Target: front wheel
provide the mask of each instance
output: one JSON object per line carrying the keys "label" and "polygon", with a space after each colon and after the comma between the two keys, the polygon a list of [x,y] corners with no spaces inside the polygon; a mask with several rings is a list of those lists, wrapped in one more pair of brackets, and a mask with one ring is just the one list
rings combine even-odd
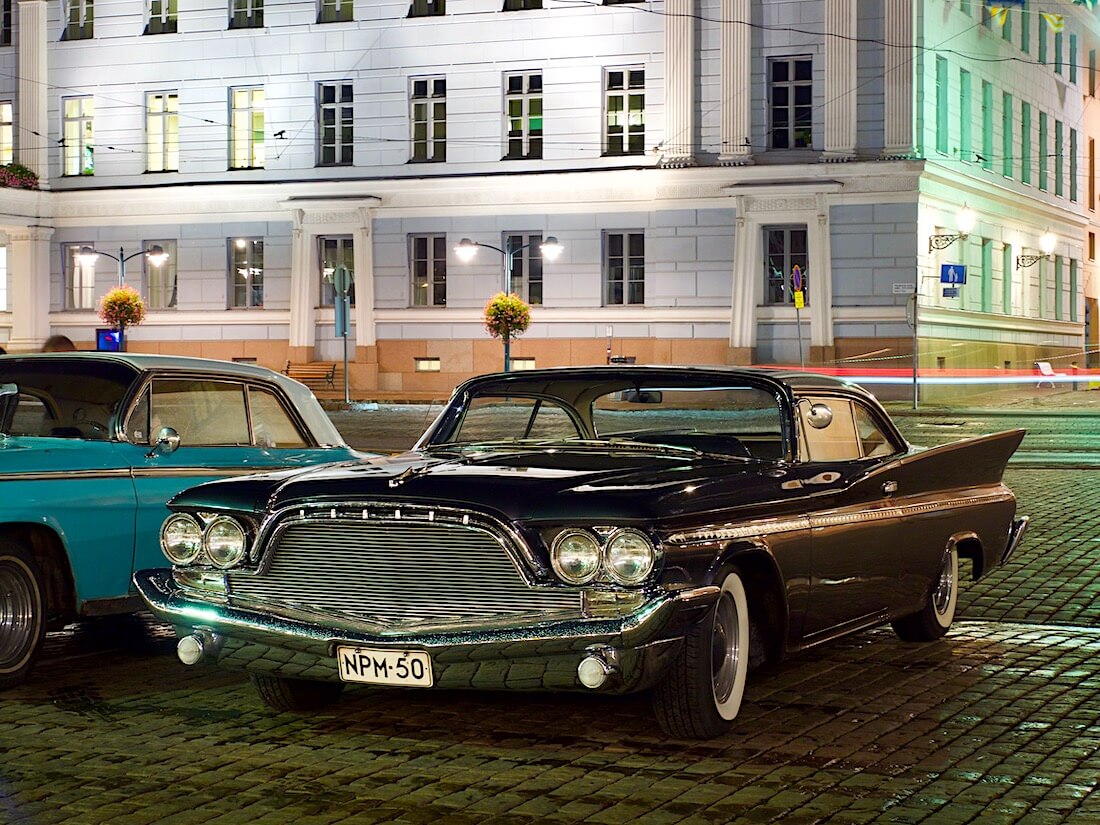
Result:
{"label": "front wheel", "polygon": [[275,710],[284,711],[300,711],[318,709],[329,705],[336,701],[345,686],[341,683],[296,679],[260,674],[251,674],[251,680],[264,703]]}
{"label": "front wheel", "polygon": [[45,591],[42,575],[34,558],[23,546],[10,541],[0,540],[0,688],[7,688],[22,683],[27,677],[40,651],[45,631]]}
{"label": "front wheel", "polygon": [[692,629],[665,679],[655,687],[653,695],[655,716],[665,733],[680,738],[714,739],[728,731],[741,706],[749,663],[749,618],[748,601],[741,578],[735,570],[728,570],[722,580],[719,599],[709,614]]}
{"label": "front wheel", "polygon": [[959,585],[959,566],[957,550],[952,546],[944,555],[938,577],[923,608],[917,612],[894,621],[892,627],[899,638],[909,642],[929,642],[940,638],[950,629],[956,610]]}

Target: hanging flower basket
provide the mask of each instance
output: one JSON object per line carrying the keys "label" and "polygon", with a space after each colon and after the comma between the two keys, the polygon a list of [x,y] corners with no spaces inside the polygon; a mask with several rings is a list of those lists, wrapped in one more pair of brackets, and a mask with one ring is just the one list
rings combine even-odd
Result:
{"label": "hanging flower basket", "polygon": [[139,325],[145,319],[146,311],[144,301],[136,290],[128,286],[112,288],[100,301],[99,310],[99,315],[104,322],[122,332],[128,327]]}
{"label": "hanging flower basket", "polygon": [[492,337],[507,340],[517,337],[527,330],[530,324],[530,308],[517,294],[506,294],[502,292],[493,296],[485,306],[484,315],[484,323],[486,329]]}
{"label": "hanging flower basket", "polygon": [[0,167],[0,187],[27,189],[39,189],[39,177],[29,168],[21,164],[11,163]]}

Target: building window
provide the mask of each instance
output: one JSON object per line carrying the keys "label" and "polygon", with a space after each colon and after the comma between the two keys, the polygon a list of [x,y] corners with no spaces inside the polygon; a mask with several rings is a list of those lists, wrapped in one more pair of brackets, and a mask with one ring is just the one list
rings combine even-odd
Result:
{"label": "building window", "polygon": [[444,77],[412,78],[411,86],[412,162],[440,162],[446,160],[446,81]]}
{"label": "building window", "polygon": [[532,370],[536,369],[536,359],[533,357],[509,357],[511,371]]}
{"label": "building window", "polygon": [[151,264],[146,256],[141,256],[146,293],[146,301],[149,309],[174,309],[177,305],[177,261],[175,240],[144,240],[141,247],[146,250],[158,246],[167,254],[167,258],[159,265]]}
{"label": "building window", "polygon": [[1054,187],[1056,196],[1062,196],[1064,193],[1064,124],[1059,120],[1055,120],[1054,152],[1055,169],[1054,174]]}
{"label": "building window", "polygon": [[807,304],[809,299],[808,286],[808,232],[806,226],[786,226],[764,228],[765,268],[765,303],[769,305],[794,305],[793,287],[791,281],[794,266],[798,266],[802,274],[802,291]]}
{"label": "building window", "polygon": [[13,5],[12,0],[2,0],[2,6],[0,6],[0,45],[10,45],[12,42],[12,11]]}
{"label": "building window", "polygon": [[13,105],[11,101],[0,101],[0,164],[9,164],[13,162],[14,150]]}
{"label": "building window", "polygon": [[949,122],[949,86],[948,63],[945,58],[936,56],[936,108],[935,143],[936,151],[942,154],[947,154],[949,150]]}
{"label": "building window", "polygon": [[504,76],[505,98],[506,159],[541,158],[543,145],[543,118],[542,77],[541,73],[525,74],[508,74]]}
{"label": "building window", "polygon": [[353,20],[353,0],[320,0],[320,6],[318,12],[318,23],[348,22]]}
{"label": "building window", "polygon": [[1096,146],[1094,138],[1089,138],[1088,142],[1087,175],[1087,190],[1088,202],[1087,206],[1090,211],[1095,211],[1097,195],[1096,190]]}
{"label": "building window", "polygon": [[503,11],[514,11],[523,10],[542,9],[543,5],[542,0],[504,0]]}
{"label": "building window", "polygon": [[353,89],[352,83],[318,83],[318,166],[353,165],[354,134]]}
{"label": "building window", "polygon": [[1074,322],[1078,321],[1077,304],[1078,276],[1078,265],[1076,259],[1069,259],[1069,321]]}
{"label": "building window", "polygon": [[62,33],[62,41],[89,39],[93,38],[94,22],[94,11],[93,0],[63,0],[63,4],[66,23]]}
{"label": "building window", "polygon": [[[1047,26],[1042,20],[1036,26],[1038,33],[1038,52],[1037,56],[1039,64],[1047,64],[1048,60],[1047,49]],[[1027,14],[1023,14],[1022,17],[1027,17]]]}
{"label": "building window", "polygon": [[644,232],[606,232],[604,238],[605,301],[605,305],[642,305],[645,301],[644,287],[645,283]]}
{"label": "building window", "polygon": [[1020,17],[1021,30],[1020,45],[1021,51],[1026,54],[1030,54],[1031,44],[1031,15],[1027,13],[1023,13]]}
{"label": "building window", "polygon": [[813,95],[812,60],[807,57],[774,59],[769,62],[769,85],[770,149],[812,148],[812,99]]}
{"label": "building window", "polygon": [[408,16],[411,17],[441,16],[445,14],[445,0],[412,0]]}
{"label": "building window", "polygon": [[264,143],[264,89],[255,87],[231,88],[230,137],[230,169],[263,168],[265,160]]}
{"label": "building window", "polygon": [[511,280],[509,291],[521,296],[528,304],[537,305],[543,304],[543,257],[539,247],[543,240],[542,234],[513,234],[506,237],[504,247],[508,250],[521,250],[512,256]]}
{"label": "building window", "polygon": [[1096,81],[1097,59],[1097,53],[1095,49],[1090,49],[1089,51],[1087,72],[1088,71],[1087,87],[1089,96],[1095,97],[1096,93]]}
{"label": "building window", "polygon": [[993,170],[993,147],[994,143],[993,126],[994,115],[993,88],[988,82],[982,81],[982,155],[981,164],[984,169]]}
{"label": "building window", "polygon": [[971,73],[963,69],[960,73],[959,106],[959,159],[965,162],[970,162],[974,160],[972,148],[972,110],[971,106],[972,96]]}
{"label": "building window", "polygon": [[1001,31],[1002,39],[1009,43],[1012,43],[1013,33],[1013,15],[1006,15],[1001,25]]}
{"label": "building window", "polygon": [[1078,153],[1078,134],[1076,129],[1071,127],[1069,133],[1069,167],[1068,171],[1069,191],[1069,198],[1071,202],[1077,202],[1078,198],[1078,183],[1077,179],[1078,169],[1077,159]]}
{"label": "building window", "polygon": [[1077,36],[1074,34],[1069,34],[1069,41],[1068,65],[1069,73],[1069,81],[1076,84],[1078,71],[1077,60]]}
{"label": "building window", "polygon": [[441,362],[439,357],[416,357],[414,360],[414,372],[441,372]]}
{"label": "building window", "polygon": [[[354,278],[354,253],[353,238],[349,236],[321,236],[318,240],[320,259],[321,285],[320,305],[325,306],[334,306],[336,295],[333,278],[337,266],[343,265]],[[355,302],[355,294],[354,279],[349,289],[349,298],[352,306]]]}
{"label": "building window", "polygon": [[146,94],[146,135],[147,171],[154,172],[179,171],[179,98],[176,92],[158,92]]}
{"label": "building window", "polygon": [[605,73],[605,134],[604,139],[605,155],[614,156],[641,154],[645,151],[645,72],[643,67],[607,69]]}
{"label": "building window", "polygon": [[1021,102],[1021,162],[1020,179],[1023,184],[1030,185],[1032,179],[1031,170],[1032,159],[1031,130],[1031,107],[1029,103]]}
{"label": "building window", "polygon": [[1002,174],[1006,177],[1012,178],[1014,171],[1014,107],[1012,95],[1004,92],[1003,97],[1002,126]]}
{"label": "building window", "polygon": [[991,239],[981,238],[981,310],[987,313],[992,312],[993,254],[993,243]]}
{"label": "building window", "polygon": [[1007,243],[1002,246],[1002,312],[1007,315],[1012,314],[1013,294],[1014,285],[1013,281],[1014,263],[1013,248],[1011,244]]}
{"label": "building window", "polygon": [[95,262],[81,259],[80,252],[83,246],[94,246],[92,241],[62,244],[62,256],[65,275],[63,305],[65,310],[93,309],[95,305],[94,295],[95,289]]}
{"label": "building window", "polygon": [[63,128],[62,132],[63,162],[63,176],[94,175],[94,98],[90,97],[64,98],[63,103]]}
{"label": "building window", "polygon": [[446,276],[447,252],[445,235],[410,235],[410,256],[412,291],[412,302],[414,306],[446,306]]}
{"label": "building window", "polygon": [[1055,320],[1062,320],[1064,315],[1064,311],[1063,307],[1064,303],[1063,268],[1064,269],[1062,256],[1054,256],[1054,314]]}
{"label": "building window", "polygon": [[1038,119],[1038,186],[1040,190],[1046,191],[1048,187],[1047,173],[1048,171],[1048,119],[1046,113],[1040,111]]}
{"label": "building window", "polygon": [[147,8],[147,20],[144,32],[147,35],[171,33],[177,32],[177,0],[149,0]]}
{"label": "building window", "polygon": [[264,15],[263,0],[231,0],[229,29],[262,28],[264,24]]}
{"label": "building window", "polygon": [[1064,36],[1062,32],[1056,32],[1054,38],[1054,69],[1055,73],[1061,75],[1064,69],[1063,62],[1063,42]]}
{"label": "building window", "polygon": [[264,265],[263,261],[264,241],[259,238],[235,238],[228,241],[230,268],[230,308],[257,308],[263,306],[264,278]]}

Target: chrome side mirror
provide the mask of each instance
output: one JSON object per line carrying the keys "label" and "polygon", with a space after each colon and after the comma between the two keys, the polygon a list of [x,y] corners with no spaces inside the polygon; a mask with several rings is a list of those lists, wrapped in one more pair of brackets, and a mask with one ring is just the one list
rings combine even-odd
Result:
{"label": "chrome side mirror", "polygon": [[179,448],[181,440],[177,431],[170,427],[161,427],[157,434],[156,440],[146,457],[151,458],[160,455],[168,455],[173,453]]}
{"label": "chrome side mirror", "polygon": [[830,407],[822,403],[811,403],[805,417],[808,424],[815,429],[825,429],[833,422],[833,413]]}

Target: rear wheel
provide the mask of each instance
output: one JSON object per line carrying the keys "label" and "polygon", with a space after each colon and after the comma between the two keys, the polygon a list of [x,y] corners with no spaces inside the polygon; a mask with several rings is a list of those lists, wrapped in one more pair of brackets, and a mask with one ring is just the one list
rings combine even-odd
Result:
{"label": "rear wheel", "polygon": [[959,583],[957,550],[953,546],[945,553],[937,580],[934,585],[923,608],[918,612],[894,621],[891,625],[898,637],[905,641],[916,642],[926,642],[941,638],[951,626],[956,611]]}
{"label": "rear wheel", "polygon": [[714,738],[728,731],[741,706],[749,663],[749,619],[748,600],[738,571],[727,569],[722,579],[720,596],[713,609],[688,635],[683,648],[664,680],[655,687],[653,695],[655,714],[663,730],[670,735],[682,738]]}
{"label": "rear wheel", "polygon": [[6,540],[0,540],[0,688],[7,688],[21,683],[26,679],[40,651],[45,631],[45,591],[42,575],[34,558],[22,545]]}
{"label": "rear wheel", "polygon": [[251,674],[251,680],[263,701],[271,708],[281,711],[301,711],[322,708],[336,701],[345,686],[341,683],[294,679],[263,674]]}

